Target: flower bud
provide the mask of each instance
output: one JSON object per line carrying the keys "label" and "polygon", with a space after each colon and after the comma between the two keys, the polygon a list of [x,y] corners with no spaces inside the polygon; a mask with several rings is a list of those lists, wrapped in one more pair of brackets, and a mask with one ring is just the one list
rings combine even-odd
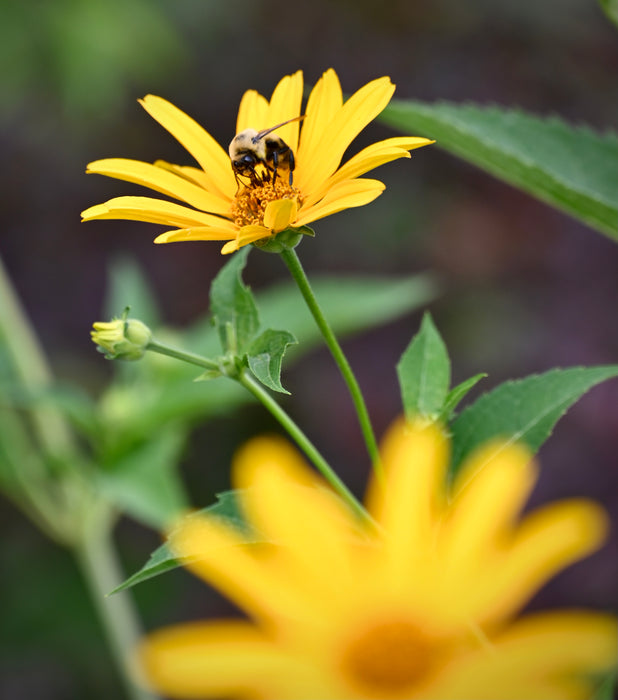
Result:
{"label": "flower bud", "polygon": [[99,351],[103,353],[107,359],[137,360],[142,358],[152,338],[152,332],[144,323],[136,319],[127,318],[124,314],[123,317],[115,319],[109,322],[94,322],[91,334],[92,341],[98,346]]}

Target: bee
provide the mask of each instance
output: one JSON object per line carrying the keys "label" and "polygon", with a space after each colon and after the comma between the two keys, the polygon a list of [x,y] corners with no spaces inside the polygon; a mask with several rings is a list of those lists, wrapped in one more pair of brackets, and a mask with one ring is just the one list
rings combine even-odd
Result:
{"label": "bee", "polygon": [[[237,183],[240,187],[239,176],[248,177],[255,187],[271,180],[270,173],[272,173],[272,184],[274,185],[277,175],[278,166],[286,166],[289,172],[289,184],[292,186],[295,161],[292,149],[278,136],[272,132],[289,123],[304,119],[304,115],[287,120],[270,128],[258,132],[254,129],[248,128],[237,134],[229,145],[229,154],[232,166]],[[259,163],[266,168],[267,174],[261,177],[256,171],[256,167]]]}

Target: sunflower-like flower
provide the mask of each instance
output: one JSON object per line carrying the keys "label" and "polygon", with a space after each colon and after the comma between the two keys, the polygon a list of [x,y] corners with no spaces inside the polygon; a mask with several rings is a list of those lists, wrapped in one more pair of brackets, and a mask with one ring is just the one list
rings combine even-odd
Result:
{"label": "sunflower-like flower", "polygon": [[316,84],[309,96],[301,128],[299,121],[303,91],[302,71],[282,78],[269,101],[254,90],[247,91],[241,100],[237,121],[237,134],[249,129],[259,132],[294,119],[274,132],[294,153],[295,167],[291,176],[274,177],[270,170],[263,169],[260,177],[252,181],[236,177],[228,153],[192,118],[164,99],[150,94],[140,101],[145,110],[188,150],[200,167],[180,166],[158,161],[153,164],[122,158],[103,159],[90,163],[86,172],[105,175],[143,185],[183,203],[138,196],[119,197],[89,208],[82,213],[83,220],[122,219],[145,221],[174,227],[156,238],[155,242],[215,240],[226,241],[221,253],[230,253],[245,245],[259,241],[265,242],[278,233],[290,228],[299,229],[314,221],[345,209],[368,204],[384,190],[384,184],[377,180],[358,177],[378,166],[400,157],[410,157],[409,151],[433,142],[421,137],[394,137],[372,144],[339,167],[345,151],[358,133],[386,107],[396,88],[386,76],[368,83],[344,102],[340,83],[334,70],[329,69]]}
{"label": "sunflower-like flower", "polygon": [[214,517],[191,516],[169,537],[172,548],[192,571],[225,594],[248,614],[249,619],[188,623],[157,631],[146,638],[140,654],[148,677],[158,691],[176,698],[239,697],[340,700],[575,700],[592,696],[592,675],[614,665],[618,648],[618,624],[610,614],[571,610],[516,615],[533,593],[556,573],[600,546],[607,525],[603,510],[585,500],[569,500],[546,506],[520,519],[520,512],[536,480],[537,471],[526,450],[517,446],[488,445],[472,455],[447,490],[448,444],[437,428],[409,429],[397,423],[386,438],[382,452],[387,481],[370,485],[366,504],[376,526],[363,525],[304,464],[293,448],[281,439],[257,438],[240,451],[234,463],[234,476],[244,516],[264,544],[247,544],[244,534]]}

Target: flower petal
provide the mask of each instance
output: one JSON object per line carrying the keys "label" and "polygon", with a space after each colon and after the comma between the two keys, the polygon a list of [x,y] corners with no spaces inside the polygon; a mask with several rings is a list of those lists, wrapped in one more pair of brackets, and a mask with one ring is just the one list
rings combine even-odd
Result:
{"label": "flower petal", "polygon": [[266,128],[268,107],[268,101],[255,90],[247,90],[244,94],[241,100],[238,113],[236,132],[237,134],[248,128],[259,130]]}
{"label": "flower petal", "polygon": [[304,200],[305,206],[309,206],[320,199],[332,186],[344,180],[355,178],[386,163],[399,158],[410,158],[409,151],[435,142],[419,137],[395,137],[371,145],[359,152],[334,173],[325,183]]}
{"label": "flower petal", "polygon": [[267,204],[264,214],[264,226],[276,233],[280,232],[288,228],[297,215],[298,207],[296,199],[285,198],[278,200],[272,201]]}
{"label": "flower petal", "polygon": [[205,241],[222,241],[235,239],[237,235],[237,231],[229,230],[214,226],[205,226],[201,227],[193,227],[164,232],[155,238],[154,243],[161,244],[176,242]]}
{"label": "flower petal", "polygon": [[269,678],[281,672],[282,653],[254,626],[244,622],[231,620],[226,622],[198,623],[183,624],[166,628],[150,634],[142,643],[139,652],[139,659],[150,682],[158,692],[178,698],[231,697],[246,694],[258,688],[270,687]]}
{"label": "flower petal", "polygon": [[272,235],[271,230],[259,225],[249,225],[241,228],[237,233],[235,239],[224,245],[221,251],[222,254],[229,254],[234,252],[244,246],[270,236]]}
{"label": "flower petal", "polygon": [[298,218],[293,222],[293,226],[301,226],[345,209],[364,205],[372,201],[380,195],[385,188],[384,184],[378,180],[356,178],[339,183],[329,190],[325,197],[317,203],[307,208],[301,206]]}
{"label": "flower petal", "polygon": [[333,69],[329,69],[323,74],[310,93],[302,126],[299,145],[296,154],[297,166],[295,172],[295,176],[299,184],[304,182],[305,177],[304,170],[309,171],[308,165],[311,159],[319,152],[326,132],[334,117],[341,108],[343,103],[342,92],[338,77]]}
{"label": "flower petal", "polygon": [[191,183],[185,178],[174,173],[167,168],[135,160],[118,158],[111,158],[95,161],[89,164],[86,172],[99,174],[135,183],[149,188],[180,200],[203,211],[227,216],[230,212],[230,200],[209,192],[203,188]]}
{"label": "flower petal", "polygon": [[309,196],[329,177],[335,172],[346,150],[352,141],[366,125],[370,123],[386,106],[390,100],[395,89],[389,78],[385,77],[373,81],[364,86],[351,96],[337,112],[324,132],[324,137],[311,152],[303,153],[303,162],[297,185],[301,191]]}
{"label": "flower petal", "polygon": [[145,197],[122,196],[112,199],[83,211],[81,215],[83,221],[99,219],[119,219],[134,220],[183,227],[211,225],[223,228],[227,230],[236,231],[237,227],[233,222],[218,216],[185,207],[172,202]]}
{"label": "flower petal", "polygon": [[[266,117],[266,124],[261,128],[269,128],[288,120],[300,116],[301,105],[303,90],[303,74],[300,70],[293,74],[284,77],[275,88],[270,101]],[[298,146],[299,122],[295,121],[280,128],[276,132],[291,149],[295,152]]]}
{"label": "flower petal", "polygon": [[177,107],[164,99],[153,95],[148,95],[139,101],[146,111],[186,148],[201,166],[209,182],[209,191],[218,193],[225,198],[231,199],[236,191],[236,185],[228,154],[198,123]]}

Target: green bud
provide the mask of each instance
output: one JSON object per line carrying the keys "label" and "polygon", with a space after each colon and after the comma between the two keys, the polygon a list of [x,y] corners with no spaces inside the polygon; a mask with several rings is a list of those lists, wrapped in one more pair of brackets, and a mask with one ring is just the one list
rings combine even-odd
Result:
{"label": "green bud", "polygon": [[107,359],[137,360],[142,358],[152,338],[152,332],[144,323],[136,319],[130,319],[126,317],[127,309],[122,318],[118,318],[108,322],[94,322],[90,337]]}

